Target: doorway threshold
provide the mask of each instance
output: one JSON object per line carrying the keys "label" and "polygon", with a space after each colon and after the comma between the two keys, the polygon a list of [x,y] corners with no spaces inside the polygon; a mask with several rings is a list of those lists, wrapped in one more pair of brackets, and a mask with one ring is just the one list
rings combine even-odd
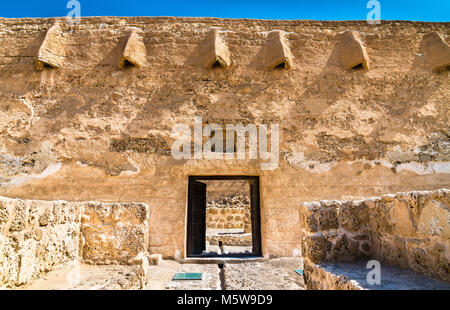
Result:
{"label": "doorway threshold", "polygon": [[225,264],[225,263],[229,264],[249,262],[263,262],[268,260],[268,258],[266,258],[258,256],[235,256],[237,257],[227,256],[223,257],[219,256],[214,256],[216,257],[190,257],[180,260],[180,263],[187,264]]}

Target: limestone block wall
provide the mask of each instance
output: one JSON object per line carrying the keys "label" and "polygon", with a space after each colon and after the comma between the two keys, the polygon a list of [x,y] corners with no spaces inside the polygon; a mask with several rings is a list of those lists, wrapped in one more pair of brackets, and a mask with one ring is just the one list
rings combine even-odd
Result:
{"label": "limestone block wall", "polygon": [[245,196],[248,199],[250,192],[250,186],[247,180],[203,180],[201,181],[207,185],[207,202],[219,201],[225,198],[230,198],[238,196],[243,197]]}
{"label": "limestone block wall", "polygon": [[236,196],[232,197],[228,197],[218,200],[207,201],[206,217],[207,229],[228,229],[241,230],[247,233],[251,233],[251,205],[248,196]]}
{"label": "limestone block wall", "polygon": [[124,264],[128,263],[142,253],[146,253],[148,248],[148,233],[149,207],[144,204],[135,204],[131,203],[119,204],[87,203],[82,218],[81,231],[83,240],[82,257],[83,261],[92,264]]}
{"label": "limestone block wall", "polygon": [[361,259],[374,258],[383,263],[411,269],[417,272],[445,281],[450,281],[450,191],[446,189],[441,190],[400,193],[357,201],[325,201],[302,204],[299,215],[302,225],[302,242],[305,259],[315,264],[325,261],[353,261]]}
{"label": "limestone block wall", "polygon": [[33,279],[62,265],[79,259],[80,249],[80,227],[81,209],[78,204],[59,201],[52,202],[42,201],[26,201],[19,199],[12,199],[0,197],[0,287],[10,287],[22,285]]}
{"label": "limestone block wall", "polygon": [[19,286],[24,284],[70,262],[82,262],[92,264],[138,264],[144,267],[148,262],[145,255],[148,245],[148,229],[149,209],[147,205],[138,203],[114,204],[87,202],[44,201],[13,199],[0,197],[0,288]]}
{"label": "limestone block wall", "polygon": [[302,228],[302,247],[304,256],[317,263],[324,261],[354,261],[371,255],[371,241],[370,230],[368,224],[368,214],[364,207],[362,201],[322,201],[318,202],[303,203],[300,209],[300,224]]}
{"label": "limestone block wall", "polygon": [[440,190],[431,192],[412,192],[383,196],[379,199],[370,200],[366,202],[369,211],[372,242],[372,256],[381,262],[411,269],[422,274],[450,282],[450,190]]}

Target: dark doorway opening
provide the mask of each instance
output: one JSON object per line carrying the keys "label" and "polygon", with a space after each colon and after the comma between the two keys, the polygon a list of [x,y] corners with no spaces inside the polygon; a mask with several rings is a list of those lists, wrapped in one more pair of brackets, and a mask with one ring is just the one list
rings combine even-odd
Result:
{"label": "dark doorway opening", "polygon": [[[187,235],[187,257],[233,257],[262,256],[260,220],[260,197],[259,176],[189,176],[188,198]],[[207,228],[207,190],[208,186],[213,187],[213,181],[243,181],[247,184],[249,205],[248,208],[249,218],[244,230],[251,239],[249,242],[247,251],[239,251],[233,252],[234,249],[240,247],[228,247],[227,240],[225,234],[222,241],[220,235],[207,235],[207,231],[214,230],[209,222]],[[211,251],[210,242],[217,246],[217,251]],[[208,220],[211,221],[211,215],[208,214]],[[228,248],[232,250],[224,251],[223,248]],[[232,198],[236,200],[237,196]],[[209,209],[209,213],[213,213]],[[233,213],[238,211],[233,210]],[[231,217],[224,217],[226,219]]]}

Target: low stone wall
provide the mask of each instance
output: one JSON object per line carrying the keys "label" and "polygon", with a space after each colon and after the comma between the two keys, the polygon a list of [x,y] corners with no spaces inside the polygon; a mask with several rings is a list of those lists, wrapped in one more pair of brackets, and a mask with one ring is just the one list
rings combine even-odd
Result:
{"label": "low stone wall", "polygon": [[370,229],[368,225],[368,214],[361,201],[350,201],[346,202],[330,201],[304,203],[300,209],[300,219],[302,230],[302,247],[304,256],[312,260],[312,262],[319,263],[323,261],[354,261],[364,258],[370,257],[372,244],[370,234]]}
{"label": "low stone wall", "polygon": [[219,245],[219,241],[222,241],[223,246],[251,246],[252,244],[252,234],[249,234],[244,233],[240,234],[227,234],[219,235],[221,234],[213,235],[207,235],[206,240],[211,245]]}
{"label": "low stone wall", "polygon": [[450,282],[450,190],[440,190],[431,192],[414,192],[383,196],[381,199],[374,199],[366,202],[371,219],[370,224],[372,235],[372,256],[379,261],[404,268],[408,268],[431,277]]}
{"label": "low stone wall", "polygon": [[123,264],[140,265],[143,274],[149,265],[145,254],[148,247],[148,229],[149,207],[143,204],[135,203],[113,204],[56,201],[55,202],[13,199],[0,197],[0,288],[8,288],[23,285],[33,279],[38,278],[44,274],[72,262],[81,262],[93,264]]}
{"label": "low stone wall", "polygon": [[307,259],[303,260],[304,270],[304,279],[307,289],[312,290],[361,290],[362,288],[347,277],[340,275],[331,273],[318,266]]}
{"label": "low stone wall", "polygon": [[27,201],[16,199],[0,198],[0,287],[12,287],[22,285],[33,279],[62,265],[78,259],[80,250],[80,224],[81,210],[76,203],[37,201]]}
{"label": "low stone wall", "polygon": [[345,262],[371,258],[376,259],[383,263],[410,269],[431,277],[450,282],[450,223],[449,190],[444,190],[400,193],[357,201],[325,201],[309,203],[303,203],[300,209],[300,219],[302,227],[302,246],[305,260],[315,264],[326,261]]}
{"label": "low stone wall", "polygon": [[149,216],[149,207],[144,204],[133,203],[115,204],[93,203],[87,203],[83,215],[81,229],[83,240],[83,244],[82,253],[84,262],[92,264],[127,264],[141,253],[147,253],[149,228],[148,224]]}

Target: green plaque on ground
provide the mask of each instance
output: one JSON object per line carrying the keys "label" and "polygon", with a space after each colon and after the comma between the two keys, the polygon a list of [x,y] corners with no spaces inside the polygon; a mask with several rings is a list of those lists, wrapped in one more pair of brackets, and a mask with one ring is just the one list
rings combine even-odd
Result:
{"label": "green plaque on ground", "polygon": [[302,276],[303,274],[303,270],[301,269],[297,269],[299,270],[295,270],[296,273]]}
{"label": "green plaque on ground", "polygon": [[202,280],[202,273],[176,273],[173,278],[173,280]]}

